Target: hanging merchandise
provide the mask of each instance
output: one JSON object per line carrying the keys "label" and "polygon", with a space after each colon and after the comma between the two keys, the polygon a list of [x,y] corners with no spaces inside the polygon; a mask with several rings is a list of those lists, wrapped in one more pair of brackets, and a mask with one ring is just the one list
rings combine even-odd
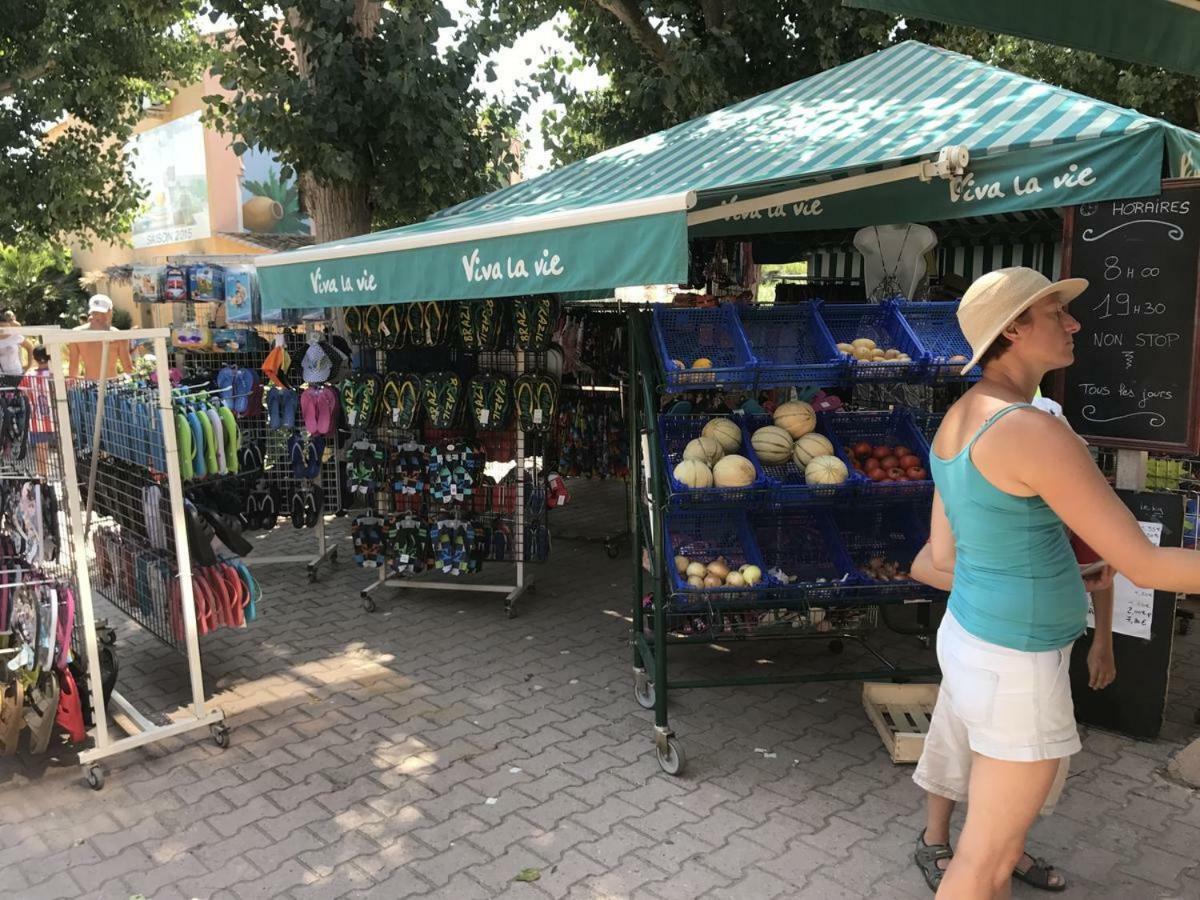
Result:
{"label": "hanging merchandise", "polygon": [[387,559],[386,549],[387,543],[386,527],[384,520],[377,516],[371,514],[356,516],[351,522],[351,536],[354,549],[354,562],[361,567],[374,568],[385,566]]}
{"label": "hanging merchandise", "polygon": [[457,304],[457,320],[459,341],[463,349],[469,352],[482,352],[493,351],[499,348],[504,332],[504,308],[499,300],[492,298],[473,301],[463,301]]}
{"label": "hanging merchandise", "polygon": [[259,298],[254,267],[250,265],[229,265],[224,268],[225,319],[227,323],[251,324],[259,320]]}
{"label": "hanging merchandise", "polygon": [[162,266],[133,266],[132,271],[132,285],[133,299],[135,303],[159,303],[163,301],[164,281],[164,270]]}
{"label": "hanging merchandise", "polygon": [[387,454],[377,442],[361,439],[351,443],[347,449],[347,481],[350,497],[346,505],[351,508],[362,506],[373,507],[376,493],[385,480]]}
{"label": "hanging merchandise", "polygon": [[581,390],[579,386],[564,385],[555,427],[555,441],[558,472],[565,476],[583,476],[591,478],[624,477],[628,474],[628,430],[623,416],[620,393],[614,392],[592,392]]}
{"label": "hanging merchandise", "polygon": [[478,375],[471,380],[467,390],[470,415],[475,425],[482,430],[497,431],[505,429],[508,424],[512,403],[512,388],[508,378],[503,375]]}
{"label": "hanging merchandise", "polygon": [[429,567],[432,554],[428,527],[418,518],[410,513],[401,516],[393,515],[388,517],[385,527],[386,547],[385,553],[387,568],[394,574],[403,576],[421,574]]}
{"label": "hanging merchandise", "polygon": [[415,347],[438,347],[444,345],[446,341],[449,323],[454,319],[455,309],[453,303],[425,302],[406,303],[405,311],[408,342]]}
{"label": "hanging merchandise", "polygon": [[342,408],[345,414],[346,423],[351,429],[364,430],[371,428],[374,424],[379,411],[382,398],[382,383],[378,376],[371,374],[358,374],[347,377],[342,383],[339,390]]}
{"label": "hanging merchandise", "polygon": [[390,469],[395,506],[400,509],[411,499],[419,500],[425,491],[428,469],[426,447],[422,444],[410,441],[396,444],[390,453]]}
{"label": "hanging merchandise", "polygon": [[423,388],[420,376],[415,374],[391,372],[385,378],[381,391],[380,405],[382,418],[384,423],[402,431],[409,431],[414,427],[421,408],[421,399]]}
{"label": "hanging merchandise", "polygon": [[524,351],[543,352],[548,348],[557,323],[557,303],[552,295],[540,295],[535,297],[518,298],[513,301],[513,314],[516,343],[517,348]]}
{"label": "hanging merchandise", "polygon": [[186,270],[181,266],[169,265],[164,268],[163,279],[163,289],[162,294],[164,302],[171,303],[181,303],[188,300],[188,284]]}
{"label": "hanging merchandise", "polygon": [[439,519],[432,523],[429,530],[429,538],[433,555],[433,566],[442,574],[459,576],[476,572],[480,570],[484,546],[476,541],[476,529],[470,521],[464,521],[455,516],[450,518]]}
{"label": "hanging merchandise", "polygon": [[448,371],[430,373],[422,378],[423,405],[430,424],[433,428],[443,430],[452,428],[457,419],[458,410],[462,389],[462,379],[457,373]]}
{"label": "hanging merchandise", "polygon": [[316,437],[333,435],[338,425],[339,415],[338,392],[331,386],[317,387],[310,386],[303,391],[300,397],[300,406],[304,427],[311,436]]}
{"label": "hanging merchandise", "polygon": [[518,427],[524,432],[547,433],[552,426],[558,391],[557,385],[549,376],[533,374],[521,375],[516,381],[514,387],[518,419]]}
{"label": "hanging merchandise", "polygon": [[222,267],[205,263],[192,265],[187,268],[189,295],[190,300],[194,303],[212,303],[225,302],[225,273]]}
{"label": "hanging merchandise", "polygon": [[431,499],[442,504],[449,504],[466,501],[473,495],[477,478],[483,467],[484,457],[479,450],[465,443],[451,442],[432,447],[429,454],[427,482]]}

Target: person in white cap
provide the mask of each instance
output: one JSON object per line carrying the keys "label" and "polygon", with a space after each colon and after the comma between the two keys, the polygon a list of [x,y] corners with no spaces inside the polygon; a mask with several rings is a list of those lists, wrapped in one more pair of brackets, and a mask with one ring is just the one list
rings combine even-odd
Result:
{"label": "person in white cap", "polygon": [[[943,681],[914,781],[928,793],[930,824],[943,820],[937,806],[968,800],[967,818],[956,849],[950,850],[949,835],[923,831],[917,838],[916,861],[939,897],[972,900],[1008,897],[1014,875],[1051,891],[1065,887],[1047,864],[1022,865],[1027,832],[1039,812],[1053,804],[1065,774],[1065,761],[1081,748],[1074,717],[1069,674],[1072,644],[1087,630],[1087,591],[1108,589],[1115,568],[1139,586],[1186,593],[1200,592],[1200,553],[1152,545],[1065,422],[1036,408],[1031,402],[1046,373],[1072,364],[1077,323],[1067,305],[1088,287],[1084,279],[1051,282],[1035,270],[1017,266],[986,274],[972,284],[960,304],[957,320],[974,353],[962,372],[981,364],[983,377],[952,406],[934,438],[930,464],[935,486],[929,542],[913,562],[913,577],[951,592],[936,648]],[[1071,548],[1068,528],[1108,563],[1084,578]]]}
{"label": "person in white cap", "polygon": [[[89,380],[116,377],[118,362],[123,372],[129,373],[133,370],[128,341],[113,341],[109,347],[108,371],[102,375],[101,369],[103,346],[99,343],[82,343],[69,345],[69,356],[68,377],[82,377]],[[74,330],[110,331],[115,329],[112,325],[113,301],[106,294],[95,294],[88,301],[88,321]]]}

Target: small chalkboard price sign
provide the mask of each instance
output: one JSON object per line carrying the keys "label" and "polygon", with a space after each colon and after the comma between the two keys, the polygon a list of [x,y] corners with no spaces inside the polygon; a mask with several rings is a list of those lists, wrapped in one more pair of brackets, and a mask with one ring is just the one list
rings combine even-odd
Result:
{"label": "small chalkboard price sign", "polygon": [[1194,453],[1200,450],[1197,343],[1200,338],[1198,292],[1200,288],[1200,180],[1165,181],[1158,197],[1100,202],[1069,208],[1065,219],[1063,275],[1089,279],[1089,287],[1069,308],[1083,326],[1075,338],[1075,363],[1064,372],[1061,395],[1065,416],[1090,443],[1109,447]]}
{"label": "small chalkboard price sign", "polygon": [[[1087,657],[1092,637],[1091,629],[1076,642],[1073,649],[1070,672],[1076,717],[1080,722],[1141,738],[1154,739],[1160,732],[1164,719],[1175,624],[1176,595],[1172,592],[1155,591],[1142,602],[1121,602],[1121,585],[1117,585],[1118,596],[1115,605],[1113,644],[1117,678],[1109,687],[1097,692],[1088,687]],[[1183,520],[1183,497],[1178,494],[1118,491],[1118,495],[1146,531],[1155,534],[1159,547],[1181,547]]]}

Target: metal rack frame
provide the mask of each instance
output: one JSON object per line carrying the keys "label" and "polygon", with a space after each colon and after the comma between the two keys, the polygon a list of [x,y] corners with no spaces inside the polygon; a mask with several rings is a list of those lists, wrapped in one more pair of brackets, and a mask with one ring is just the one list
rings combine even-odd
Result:
{"label": "metal rack frame", "polygon": [[[669,635],[668,616],[674,614],[666,568],[669,551],[664,517],[670,503],[659,451],[660,440],[657,423],[658,400],[663,388],[657,359],[651,347],[649,315],[635,312],[630,313],[629,434],[633,504],[634,560],[632,629],[634,696],[641,707],[654,710],[654,743],[660,767],[669,775],[681,775],[686,765],[686,755],[669,723],[669,693],[674,690],[716,687],[864,680],[903,680],[939,675],[937,666],[899,667],[855,631],[765,635],[763,639],[814,640],[826,643],[832,652],[839,653],[847,640],[858,644],[879,662],[882,668],[860,671],[683,679],[669,677],[668,650],[671,645],[748,639],[740,635],[677,639]],[[813,607],[879,606],[883,603],[929,602],[939,593],[914,582],[911,595],[891,594],[885,600],[857,587],[837,588],[836,600],[831,604],[826,596],[812,602]],[[781,590],[769,607],[807,609],[807,600],[795,590]],[[642,601],[648,579],[653,608],[648,616]],[[746,610],[763,608],[748,602]],[[643,568],[643,551],[650,571]]]}
{"label": "metal rack frame", "polygon": [[[98,791],[103,785],[105,773],[99,764],[102,760],[147,745],[207,728],[219,747],[228,745],[229,734],[224,711],[206,704],[192,584],[192,567],[187,541],[182,484],[179,467],[167,362],[168,329],[137,329],[125,331],[65,331],[54,328],[22,328],[22,334],[39,337],[50,352],[73,344],[102,343],[101,371],[106,372],[110,345],[116,341],[151,340],[155,351],[158,381],[157,396],[167,467],[166,473],[180,590],[191,700],[190,711],[166,726],[152,722],[115,689],[111,696],[114,723],[127,733],[125,737],[114,738],[110,731],[106,708],[102,708],[100,659],[92,585],[88,563],[88,540],[75,451],[75,438],[68,402],[67,379],[61,365],[51,366],[55,397],[56,426],[62,460],[71,553],[75,569],[94,718],[94,746],[80,753],[79,759],[89,785]],[[103,417],[103,400],[96,411],[95,429],[98,433]],[[101,380],[99,389],[101,398],[105,395],[107,380]]]}

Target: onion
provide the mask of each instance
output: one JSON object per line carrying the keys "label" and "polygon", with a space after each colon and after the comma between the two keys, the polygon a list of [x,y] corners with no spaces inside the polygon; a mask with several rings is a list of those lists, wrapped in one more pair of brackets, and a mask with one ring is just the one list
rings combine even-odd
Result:
{"label": "onion", "polygon": [[706,588],[717,588],[722,587],[724,583],[723,578],[715,574],[711,573],[703,577],[703,583]]}
{"label": "onion", "polygon": [[719,578],[723,580],[727,577],[730,571],[729,567],[719,558],[708,564],[707,569],[708,574]]}
{"label": "onion", "polygon": [[702,578],[697,576],[688,576],[688,585],[695,588],[704,588],[704,582]]}
{"label": "onion", "polygon": [[690,580],[693,576],[702,580],[707,571],[705,565],[699,562],[690,562],[685,571]]}
{"label": "onion", "polygon": [[726,579],[726,585],[733,587],[737,587],[744,586],[746,583],[744,577],[739,572],[730,572]]}
{"label": "onion", "polygon": [[762,581],[762,570],[757,566],[749,565],[742,571],[742,576],[747,586],[753,586]]}
{"label": "onion", "polygon": [[677,572],[682,575],[686,574],[690,563],[690,561],[686,556],[678,555],[674,559]]}

